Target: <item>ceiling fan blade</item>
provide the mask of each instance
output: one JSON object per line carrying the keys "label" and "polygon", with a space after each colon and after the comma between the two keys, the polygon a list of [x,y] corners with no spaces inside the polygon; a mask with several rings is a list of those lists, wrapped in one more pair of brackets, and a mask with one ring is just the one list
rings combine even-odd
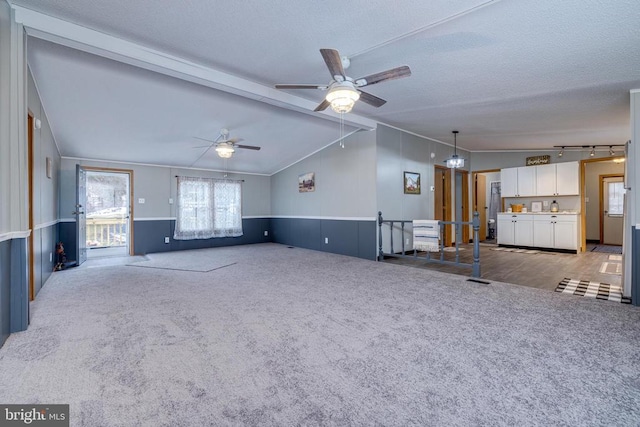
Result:
{"label": "ceiling fan blade", "polygon": [[327,87],[328,86],[324,85],[302,84],[276,84],[275,87],[277,89],[326,89]]}
{"label": "ceiling fan blade", "polygon": [[335,78],[335,76],[342,76],[342,82],[345,78],[345,73],[340,55],[338,51],[333,49],[320,49],[323,58],[331,74],[332,78]]}
{"label": "ceiling fan blade", "polygon": [[230,143],[233,144],[237,144],[235,143],[245,140],[241,138],[233,137],[235,138],[230,138],[223,141],[222,142]]}
{"label": "ceiling fan blade", "polygon": [[212,146],[212,144],[208,144],[210,145],[199,146],[191,147],[195,149],[203,148],[207,148]]}
{"label": "ceiling fan blade", "polygon": [[369,75],[355,80],[355,86],[362,87],[382,82],[383,81],[407,77],[411,75],[411,69],[407,66],[403,66],[381,72]]}
{"label": "ceiling fan blade", "polygon": [[316,112],[325,110],[328,106],[329,108],[330,103],[325,99],[313,110],[316,111]]}
{"label": "ceiling fan blade", "polygon": [[205,141],[212,143],[212,144],[217,142],[217,138],[216,140],[212,140],[199,137],[194,136],[193,138]]}
{"label": "ceiling fan blade", "polygon": [[370,105],[375,107],[379,107],[385,104],[387,101],[378,97],[363,91],[360,91],[360,100]]}
{"label": "ceiling fan blade", "polygon": [[259,150],[262,148],[257,146],[243,145],[234,145],[234,147],[239,148],[253,150]]}

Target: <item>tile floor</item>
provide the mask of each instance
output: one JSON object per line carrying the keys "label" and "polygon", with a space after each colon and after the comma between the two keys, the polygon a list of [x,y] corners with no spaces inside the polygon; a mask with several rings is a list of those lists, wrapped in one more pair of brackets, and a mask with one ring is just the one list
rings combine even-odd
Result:
{"label": "tile floor", "polygon": [[[621,275],[600,272],[604,263],[610,263],[605,267],[605,271],[617,271],[616,267],[611,264],[621,263],[621,258],[614,257],[610,259],[611,254],[606,253],[588,252],[573,254],[539,251],[535,253],[523,253],[491,250],[495,245],[480,244],[480,254],[481,278],[487,280],[498,281],[545,289],[553,291],[562,280],[566,278],[599,282],[614,285],[621,285]],[[471,275],[471,269],[458,267],[441,265],[417,260],[387,258],[385,262],[395,263],[465,275]],[[473,245],[461,245],[460,262],[471,263],[473,256]],[[444,258],[453,260],[455,253],[447,252]]]}

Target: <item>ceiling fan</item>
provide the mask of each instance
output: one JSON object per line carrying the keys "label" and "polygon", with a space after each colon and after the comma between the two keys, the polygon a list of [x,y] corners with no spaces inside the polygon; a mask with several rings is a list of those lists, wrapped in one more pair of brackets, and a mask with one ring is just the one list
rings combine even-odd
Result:
{"label": "ceiling fan", "polygon": [[203,156],[215,145],[215,149],[219,157],[227,159],[231,158],[236,148],[254,150],[260,150],[262,147],[238,144],[238,142],[243,140],[240,138],[229,138],[229,130],[222,128],[219,135],[215,140],[204,139],[206,138],[194,137],[194,138],[209,142],[209,145],[194,147],[195,148],[208,148],[196,161],[200,159]]}
{"label": "ceiling fan", "polygon": [[336,113],[349,113],[355,103],[359,99],[366,103],[375,107],[379,107],[385,104],[385,100],[358,89],[388,80],[396,79],[411,76],[411,69],[406,65],[356,79],[347,76],[344,70],[350,66],[350,60],[346,57],[341,57],[338,51],[333,49],[320,49],[321,54],[330,72],[332,79],[330,83],[326,85],[300,84],[276,84],[275,89],[312,89],[329,90],[324,100],[313,111],[322,111],[331,106]]}

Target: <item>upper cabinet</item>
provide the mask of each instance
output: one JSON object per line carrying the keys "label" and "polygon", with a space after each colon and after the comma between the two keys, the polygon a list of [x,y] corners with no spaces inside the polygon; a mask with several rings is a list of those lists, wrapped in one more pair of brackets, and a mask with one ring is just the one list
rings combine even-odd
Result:
{"label": "upper cabinet", "polygon": [[554,196],[575,195],[579,194],[579,162],[566,162],[561,163],[536,166],[536,196]]}
{"label": "upper cabinet", "polygon": [[526,167],[506,168],[501,170],[501,197],[519,197],[536,196],[536,167],[533,166]]}
{"label": "upper cabinet", "polygon": [[567,162],[563,163],[501,169],[501,197],[507,197],[557,196],[574,195],[579,195],[579,162]]}

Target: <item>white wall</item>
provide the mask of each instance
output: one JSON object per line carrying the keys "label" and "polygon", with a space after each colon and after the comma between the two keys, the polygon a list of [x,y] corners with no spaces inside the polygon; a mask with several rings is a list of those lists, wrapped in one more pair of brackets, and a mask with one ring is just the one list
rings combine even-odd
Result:
{"label": "white wall", "polygon": [[[59,171],[61,158],[54,140],[50,125],[36,88],[34,81],[29,71],[28,78],[28,109],[35,119],[41,120],[41,129],[33,129],[33,143],[34,151],[33,155],[34,187],[34,223],[36,227],[53,222],[58,219]],[[46,174],[46,158],[51,158],[51,169],[52,175],[49,179]]]}
{"label": "white wall", "polygon": [[[271,212],[275,216],[358,218],[376,218],[376,131],[360,131],[344,139],[344,148],[335,143],[281,171],[271,177]],[[298,189],[298,176],[310,172],[315,172],[315,192],[300,193]]]}

